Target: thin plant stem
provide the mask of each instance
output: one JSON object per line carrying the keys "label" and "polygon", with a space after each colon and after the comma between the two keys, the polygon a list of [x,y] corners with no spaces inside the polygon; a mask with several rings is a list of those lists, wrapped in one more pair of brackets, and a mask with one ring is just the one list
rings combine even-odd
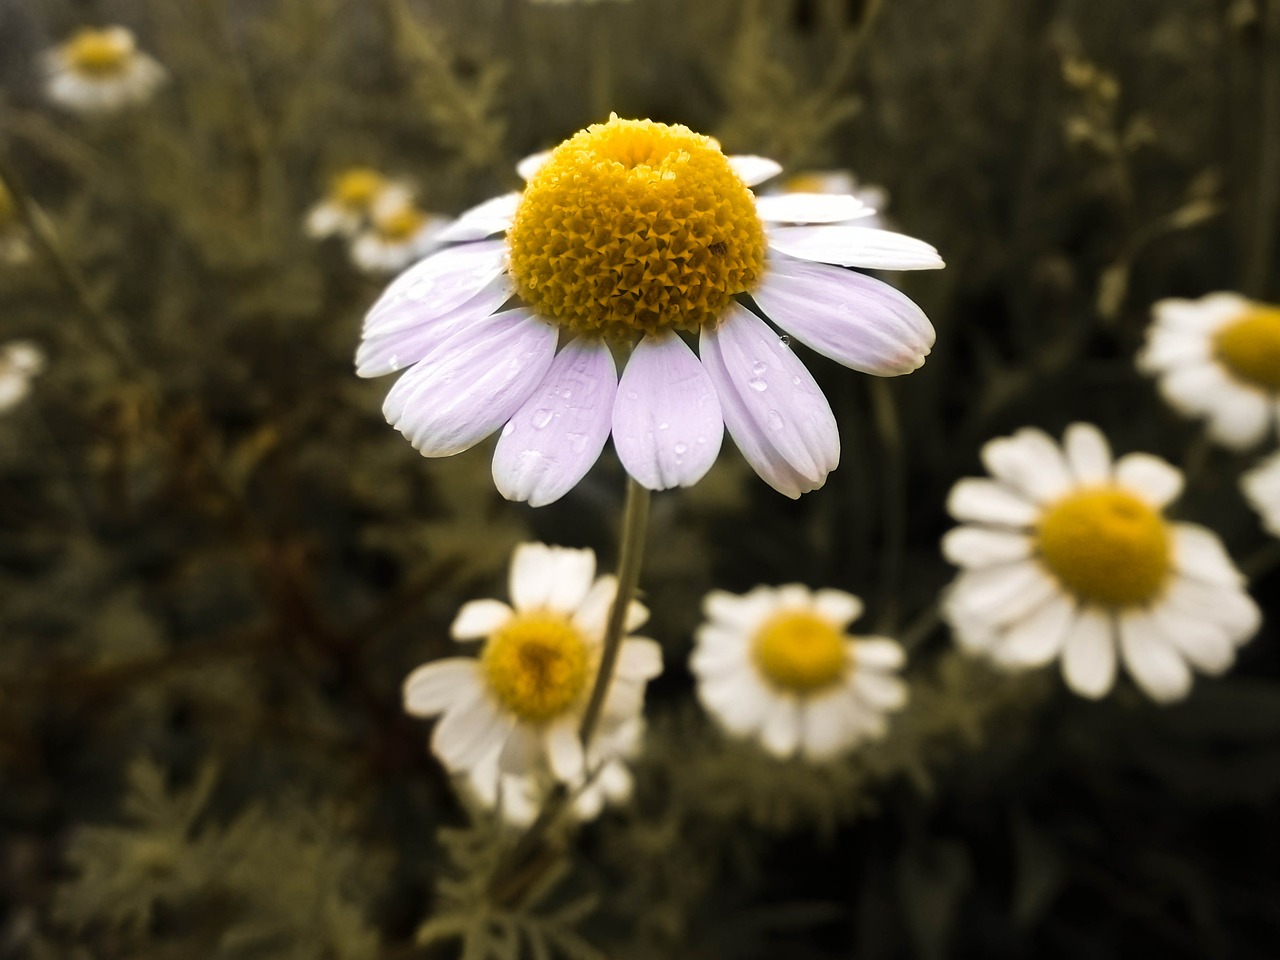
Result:
{"label": "thin plant stem", "polygon": [[883,546],[880,559],[880,579],[878,590],[882,605],[877,627],[879,633],[892,633],[897,623],[907,532],[905,476],[905,463],[901,424],[896,401],[889,385],[884,379],[876,378],[869,383],[875,427],[881,445],[883,497]]}
{"label": "thin plant stem", "polygon": [[1258,99],[1258,146],[1257,177],[1253,207],[1254,219],[1244,284],[1246,291],[1255,296],[1265,298],[1274,291],[1268,289],[1271,280],[1280,189],[1276,181],[1276,172],[1280,165],[1280,0],[1270,0],[1262,5],[1261,94]]}

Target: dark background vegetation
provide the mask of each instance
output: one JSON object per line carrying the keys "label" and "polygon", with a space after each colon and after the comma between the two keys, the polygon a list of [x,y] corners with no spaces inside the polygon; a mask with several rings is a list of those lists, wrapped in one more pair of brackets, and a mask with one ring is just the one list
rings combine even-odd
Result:
{"label": "dark background vegetation", "polygon": [[[1251,459],[1207,447],[1132,368],[1153,299],[1228,289],[1275,300],[1280,145],[1280,5],[1274,0],[637,0],[561,6],[514,0],[0,0],[0,161],[46,214],[58,252],[0,272],[0,339],[32,338],[50,355],[31,401],[0,417],[0,958],[383,958],[481,956],[898,958],[1273,958],[1280,954],[1280,699],[1275,554],[1235,486]],[[585,828],[530,897],[495,904],[487,880],[505,837],[461,806],[425,744],[425,725],[401,715],[398,684],[413,666],[448,652],[447,625],[463,600],[500,594],[509,547],[524,538],[595,547],[610,564],[624,479],[611,453],[562,503],[536,511],[500,500],[488,477],[488,445],[445,461],[423,461],[380,417],[387,383],[356,380],[351,361],[362,315],[384,282],[357,274],[339,244],[308,241],[300,221],[333,170],[357,162],[413,178],[427,208],[450,214],[517,184],[512,164],[610,112],[684,123],[792,168],[848,168],[889,190],[893,222],[940,247],[948,269],[899,279],[936,322],[939,342],[925,368],[883,384],[806,355],[841,419],[844,460],[825,488],[793,503],[768,490],[729,448],[702,485],[656,497],[643,587],[669,667],[650,695],[651,730],[634,805]],[[1189,471],[1179,515],[1213,526],[1248,572],[1270,619],[1225,680],[1200,680],[1184,705],[1156,708],[1125,683],[1101,705],[1069,697],[1053,672],[1005,678],[959,656],[931,611],[951,572],[938,555],[946,492],[989,438],[1032,423],[1056,433],[1077,418],[1100,423],[1119,451],[1155,451]],[[696,709],[685,661],[703,592],[798,580],[866,597],[868,623],[911,644],[913,701],[885,743],[824,769],[772,762],[751,745],[727,744]],[[85,23],[127,23],[171,74],[153,104],[107,119],[74,119],[43,104],[37,53]]]}

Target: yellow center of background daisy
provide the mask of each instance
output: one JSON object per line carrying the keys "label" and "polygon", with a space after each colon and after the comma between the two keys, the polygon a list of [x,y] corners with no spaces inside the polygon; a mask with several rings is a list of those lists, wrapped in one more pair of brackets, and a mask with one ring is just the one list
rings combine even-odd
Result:
{"label": "yellow center of background daisy", "polygon": [[75,34],[67,43],[64,49],[67,61],[76,71],[86,74],[107,75],[120,72],[131,58],[135,48],[131,36],[121,30],[101,30],[85,29]]}
{"label": "yellow center of background daisy", "polygon": [[332,181],[331,196],[339,204],[350,209],[359,211],[367,208],[384,187],[385,181],[381,174],[371,168],[352,168],[342,173]]}
{"label": "yellow center of background daisy", "polygon": [[481,658],[481,665],[491,690],[503,705],[523,721],[543,722],[562,713],[582,694],[587,682],[589,662],[587,645],[581,633],[563,616],[544,612],[520,613],[489,638]]}
{"label": "yellow center of background daisy", "polygon": [[1214,335],[1214,350],[1219,359],[1240,379],[1270,391],[1280,391],[1280,308],[1259,305],[1222,328]]}
{"label": "yellow center of background daisy", "polygon": [[511,273],[519,295],[539,312],[578,333],[627,339],[669,328],[691,332],[716,323],[734,296],[750,290],[762,274],[765,251],[764,231],[751,192],[733,170],[716,142],[678,125],[613,118],[608,123],[593,125],[560,145],[528,183],[508,235]]}
{"label": "yellow center of background daisy", "polygon": [[1112,606],[1140,605],[1152,599],[1165,584],[1170,566],[1169,539],[1165,524],[1159,513],[1133,495],[1116,489],[1095,489],[1072,493],[1047,509],[1038,528],[1038,546],[1044,562],[1066,588],[1082,600]]}
{"label": "yellow center of background daisy", "polygon": [[422,228],[426,220],[426,215],[412,206],[406,206],[391,213],[380,216],[376,219],[375,227],[380,236],[384,239],[391,242],[402,242],[409,239]]}
{"label": "yellow center of background daisy", "polygon": [[753,652],[757,664],[763,675],[778,688],[802,693],[810,692],[836,683],[844,676],[848,659],[846,640],[843,634],[824,619],[807,611],[787,611],[774,616],[761,627],[754,639]]}

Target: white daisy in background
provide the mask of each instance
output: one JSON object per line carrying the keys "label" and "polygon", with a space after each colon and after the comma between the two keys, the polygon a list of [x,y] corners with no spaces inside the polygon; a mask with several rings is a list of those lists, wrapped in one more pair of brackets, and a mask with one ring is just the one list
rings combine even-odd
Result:
{"label": "white daisy in background", "polygon": [[777,587],[759,586],[742,597],[718,590],[707,595],[703,605],[707,621],[696,631],[691,667],[698,680],[698,697],[706,709],[735,737],[757,737],[767,752],[784,759],[798,754],[813,762],[828,759],[864,741],[885,735],[888,712],[902,708],[909,694],[898,674],[906,659],[899,644],[883,637],[850,637],[845,630],[863,611],[859,598],[837,590],[812,590],[796,584]]}
{"label": "white daisy in background", "polygon": [[406,202],[412,200],[412,192],[406,184],[390,179],[375,169],[361,166],[345,168],[330,179],[328,188],[322,199],[308,211],[305,222],[307,234],[320,240],[332,236],[353,237],[368,225],[375,205],[385,195],[389,193],[403,198]]}
{"label": "white daisy in background", "polygon": [[26,238],[26,234],[13,199],[3,183],[0,183],[0,263],[15,265],[25,262],[30,256],[30,248]]}
{"label": "white daisy in background", "polygon": [[[460,774],[495,760],[503,771],[525,776],[545,769],[558,780],[574,787],[589,773],[578,729],[598,670],[608,611],[616,593],[616,577],[596,577],[594,552],[527,543],[515,548],[510,574],[511,606],[494,599],[464,604],[451,628],[452,636],[459,641],[485,640],[480,656],[443,659],[417,668],[404,683],[404,704],[410,714],[426,717],[442,715],[432,737],[432,749],[449,770]],[[659,644],[646,638],[628,637],[622,641],[614,676],[602,711],[600,729],[607,732],[641,715],[646,682],[661,673],[662,661]],[[625,629],[629,634],[647,619],[647,609],[633,600],[628,609]],[[611,742],[607,737],[592,742],[594,762],[608,760],[598,752]]]}
{"label": "white daisy in background", "polygon": [[138,50],[133,32],[122,26],[113,26],[100,29],[82,28],[67,41],[44,54],[47,97],[58,105],[78,113],[107,113],[149,100],[167,76],[164,68],[150,56]]}
{"label": "white daisy in background", "polygon": [[1263,527],[1273,535],[1280,537],[1280,453],[1274,453],[1242,476],[1241,485],[1245,496],[1251,505],[1261,516]]}
{"label": "white daisy in background", "polygon": [[[612,118],[521,164],[527,186],[467,211],[437,238],[452,244],[398,277],[369,313],[356,359],[360,376],[378,376],[407,368],[383,404],[386,416],[424,456],[452,456],[501,429],[493,461],[494,482],[506,498],[542,505],[564,496],[593,466],[610,435],[625,470],[650,490],[692,485],[716,460],[725,428],[758,475],[791,498],[820,486],[839,460],[839,435],[832,411],[816,383],[779,333],[741,300],[747,296],[785,332],[846,366],[883,377],[908,373],[922,365],[935,331],[919,307],[893,287],[843,266],[877,269],[931,269],[943,266],[935,250],[923,241],[860,224],[867,210],[855,197],[799,194],[756,198],[748,188],[779,173],[777,163],[757,157],[725,157],[716,142],[680,126]],[[620,381],[611,344],[628,357]],[[698,354],[684,339],[697,337]]]}
{"label": "white daisy in background", "polygon": [[1233,293],[1213,293],[1197,300],[1165,299],[1153,305],[1154,319],[1147,332],[1147,343],[1136,359],[1140,370],[1158,377],[1160,391],[1170,405],[1186,416],[1207,418],[1208,435],[1217,442],[1240,451],[1261,443],[1280,420],[1280,307],[1254,302]]}
{"label": "white daisy in background", "polygon": [[382,193],[374,202],[366,225],[352,242],[350,251],[353,262],[367,273],[386,274],[398,272],[425,255],[439,245],[437,238],[450,221],[446,218],[425,212],[418,207],[409,194],[396,190]]}
{"label": "white daisy in background", "polygon": [[[570,812],[580,821],[594,820],[606,805],[619,806],[630,800],[634,783],[627,761],[639,753],[643,737],[644,723],[642,718],[634,717],[597,733],[587,754],[584,773],[567,784],[571,798]],[[515,773],[501,769],[501,750],[495,750],[468,772],[465,783],[470,793],[485,808],[498,810],[506,822],[519,827],[528,826],[536,819],[550,791],[558,782],[545,763],[523,773]]]}
{"label": "white daisy in background", "polygon": [[29,394],[32,380],[42,372],[45,366],[45,355],[34,343],[27,341],[14,341],[0,348],[0,412],[7,411],[21,402]]}
{"label": "white daisy in background", "polygon": [[889,202],[887,190],[883,186],[860,183],[850,170],[814,170],[801,172],[782,179],[776,191],[780,193],[798,193],[854,196],[872,213],[861,220],[861,225],[880,228],[888,226],[884,214]]}
{"label": "white daisy in background", "polygon": [[1038,667],[1060,657],[1066,685],[1082,696],[1098,698],[1112,690],[1118,651],[1129,674],[1146,693],[1161,703],[1180,699],[1190,691],[1193,668],[1216,676],[1231,667],[1237,647],[1252,637],[1261,616],[1216,534],[1202,526],[1165,519],[1162,512],[1182,490],[1182,474],[1165,461],[1145,453],[1132,453],[1113,461],[1105,436],[1093,425],[1074,424],[1067,428],[1061,448],[1044,432],[1029,428],[985,444],[981,458],[994,479],[963,478],[953,487],[947,505],[952,516],[965,523],[943,537],[943,554],[963,569],[946,594],[943,611],[963,648],[1011,669]]}

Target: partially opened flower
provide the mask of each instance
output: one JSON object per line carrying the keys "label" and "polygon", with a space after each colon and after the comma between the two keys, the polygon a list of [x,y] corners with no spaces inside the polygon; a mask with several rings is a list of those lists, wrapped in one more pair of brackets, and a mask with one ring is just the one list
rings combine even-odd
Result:
{"label": "partially opened flower", "polygon": [[29,394],[32,380],[43,371],[45,364],[45,354],[35,344],[28,341],[14,341],[0,348],[0,412],[6,411],[20,403]]}
{"label": "partially opened flower", "polygon": [[[517,775],[534,774],[545,767],[556,779],[571,785],[581,782],[587,769],[579,729],[600,662],[607,615],[617,590],[614,576],[595,577],[594,552],[527,543],[515,548],[510,574],[511,605],[493,599],[464,604],[452,626],[453,638],[465,642],[483,640],[480,656],[443,659],[418,668],[405,680],[404,708],[418,717],[442,716],[432,736],[432,749],[448,769],[459,774],[491,761],[496,751],[501,770]],[[601,730],[609,730],[640,715],[647,681],[662,671],[661,649],[653,640],[631,636],[622,641],[615,673],[602,713]],[[628,608],[625,627],[628,633],[647,620],[647,610],[634,600]],[[593,741],[597,763],[608,759],[598,753],[610,740]]]}
{"label": "partially opened flower", "polygon": [[408,201],[412,201],[412,191],[403,183],[390,179],[376,169],[362,166],[356,166],[342,170],[331,178],[325,196],[308,211],[305,223],[308,234],[317,238],[336,236],[353,237],[368,225],[376,205],[388,194],[397,195]]}
{"label": "partially opened flower", "polygon": [[416,205],[411,196],[390,192],[382,195],[374,204],[367,224],[354,240],[351,247],[352,261],[365,272],[387,274],[397,272],[420,258],[438,245],[437,238],[448,223],[448,219],[428,213]]}
{"label": "partially opened flower", "polygon": [[1067,686],[1085,697],[1100,698],[1113,688],[1118,654],[1133,679],[1153,699],[1164,702],[1182,699],[1190,690],[1193,669],[1219,675],[1232,665],[1237,647],[1252,636],[1259,624],[1259,612],[1216,534],[1202,526],[1165,519],[1163,511],[1182,490],[1182,474],[1160,458],[1131,452],[1113,462],[1107,439],[1092,425],[1074,424],[1067,429],[1061,449],[1045,432],[1029,428],[985,444],[981,457],[995,479],[962,479],[951,490],[947,509],[964,524],[945,535],[942,549],[949,560],[964,568],[948,591],[943,610],[962,647],[1012,669],[1042,666],[1060,657]]}
{"label": "partially opened flower", "polygon": [[761,586],[742,596],[714,590],[703,601],[707,622],[698,628],[691,666],[698,679],[698,697],[705,707],[731,735],[757,738],[768,752],[784,759],[798,754],[811,761],[822,761],[887,732],[887,713],[901,708],[907,700],[907,686],[897,675],[906,658],[901,647],[889,638],[849,636],[847,629],[863,612],[859,598],[837,590],[813,590],[794,584],[778,587]]}
{"label": "partially opened flower", "polygon": [[100,29],[82,28],[67,41],[43,54],[47,77],[46,92],[50,100],[67,109],[81,113],[108,113],[148,100],[167,76],[162,66],[151,57],[138,49],[132,32],[121,25]]}
{"label": "partially opened flower", "polygon": [[[388,419],[426,456],[454,455],[501,429],[493,463],[494,482],[506,497],[539,505],[559,499],[589,471],[610,435],[628,474],[651,490],[690,485],[702,477],[716,459],[726,427],[748,462],[773,487],[794,498],[821,485],[839,460],[839,437],[832,409],[783,336],[743,302],[748,296],[777,326],[815,350],[857,370],[889,377],[919,368],[934,339],[933,327],[917,306],[890,285],[842,267],[925,269],[943,266],[934,249],[919,240],[859,224],[867,209],[853,197],[803,194],[755,198],[748,187],[778,173],[777,164],[755,157],[726,158],[715,141],[678,126],[613,118],[520,165],[528,186],[470,210],[438,237],[457,244],[434,254],[395,281],[366,318],[356,367],[366,377],[409,368],[392,387],[383,408]],[[620,381],[611,344],[627,357]]]}
{"label": "partially opened flower", "polygon": [[1206,418],[1209,436],[1223,445],[1240,450],[1259,445],[1280,421],[1280,307],[1251,301],[1232,293],[1213,293],[1197,300],[1167,299],[1155,304],[1145,347],[1137,358],[1142,371],[1158,376],[1160,391],[1169,404],[1186,416]]}
{"label": "partially opened flower", "polygon": [[[579,820],[586,821],[598,817],[605,805],[618,806],[630,799],[635,782],[627,762],[639,753],[644,731],[643,719],[637,716],[599,730],[586,753],[586,762],[582,774],[567,783],[571,800],[568,810]],[[502,750],[495,750],[468,771],[465,782],[470,792],[484,807],[497,810],[507,823],[523,827],[532,823],[541,810],[550,792],[559,782],[546,763],[530,764],[522,773],[502,768]]]}
{"label": "partially opened flower", "polygon": [[1246,498],[1261,517],[1263,527],[1273,535],[1280,537],[1280,453],[1274,453],[1241,477],[1242,488]]}

